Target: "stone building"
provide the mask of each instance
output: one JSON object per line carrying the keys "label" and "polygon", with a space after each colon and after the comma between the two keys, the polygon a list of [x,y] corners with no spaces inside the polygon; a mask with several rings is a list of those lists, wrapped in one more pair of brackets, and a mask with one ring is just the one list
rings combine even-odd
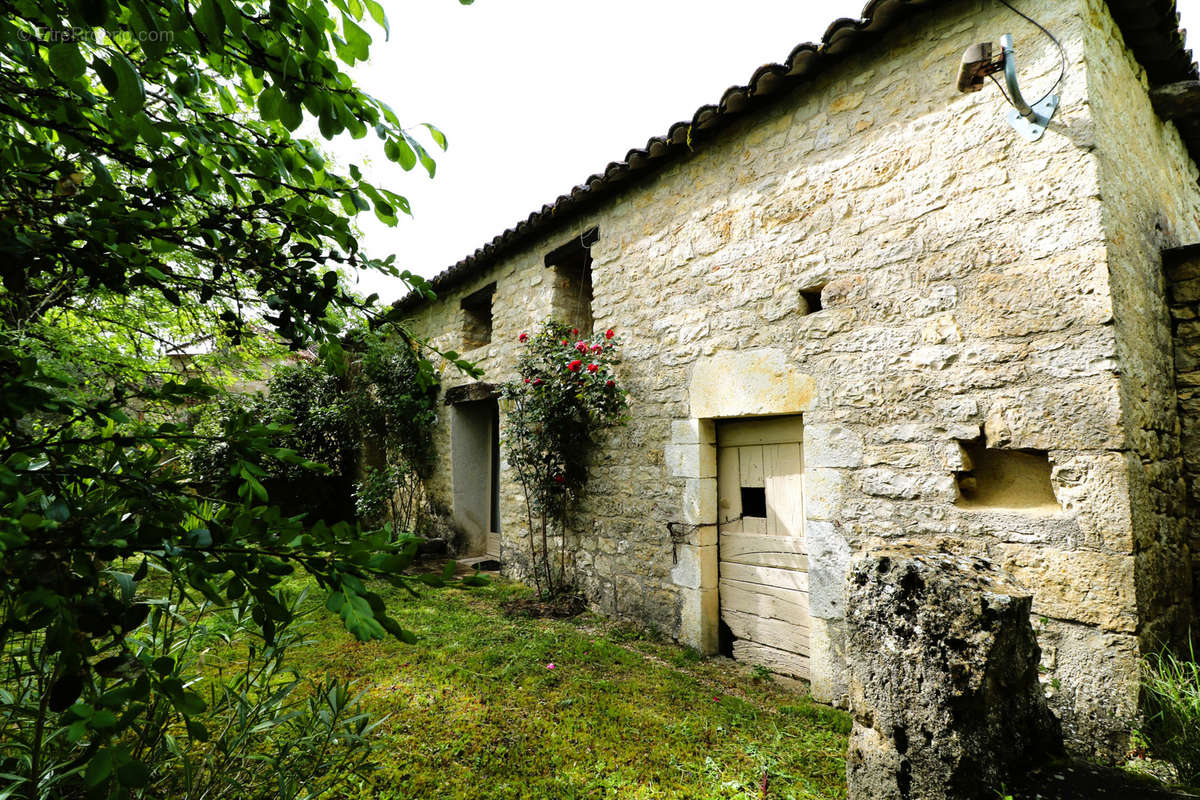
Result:
{"label": "stone building", "polygon": [[[622,335],[631,422],[607,436],[595,459],[573,546],[583,588],[597,609],[643,621],[707,654],[721,651],[808,679],[815,697],[838,704],[845,694],[841,653],[844,578],[852,553],[887,540],[921,540],[990,559],[1032,591],[1047,694],[1078,752],[1119,753],[1137,710],[1139,655],[1184,637],[1193,615],[1188,483],[1200,466],[1200,431],[1191,427],[1200,399],[1200,256],[1183,246],[1200,241],[1197,128],[1185,115],[1187,82],[1198,77],[1177,29],[1173,0],[1012,0],[1062,43],[1064,70],[1057,113],[1041,140],[1029,141],[1004,121],[1010,107],[995,86],[963,95],[954,83],[965,48],[1012,32],[1025,93],[1038,97],[1059,77],[1060,52],[1046,35],[998,0],[871,0],[859,21],[844,20],[707,106],[497,237],[432,281],[439,299],[399,301],[413,331],[476,362],[487,372],[480,384],[447,371],[446,407],[436,434],[441,461],[429,485],[474,552],[494,551],[519,575],[525,506],[496,445],[506,432],[491,386],[513,378],[519,335],[549,316]],[[670,76],[649,76],[667,96]]]}

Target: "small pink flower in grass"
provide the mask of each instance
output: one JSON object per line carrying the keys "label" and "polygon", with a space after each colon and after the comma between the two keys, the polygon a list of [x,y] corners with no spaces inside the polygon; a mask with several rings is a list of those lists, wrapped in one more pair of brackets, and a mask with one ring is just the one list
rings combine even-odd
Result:
{"label": "small pink flower in grass", "polygon": [[552,662],[545,665],[545,668],[549,670],[554,670],[557,666]]}

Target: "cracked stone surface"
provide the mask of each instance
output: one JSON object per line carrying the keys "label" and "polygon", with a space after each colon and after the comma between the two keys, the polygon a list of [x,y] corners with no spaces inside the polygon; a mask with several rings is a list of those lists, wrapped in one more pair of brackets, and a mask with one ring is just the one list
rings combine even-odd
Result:
{"label": "cracked stone surface", "polygon": [[1048,708],[1038,681],[1039,650],[1030,621],[1031,596],[988,561],[916,545],[897,544],[864,553],[852,565],[847,588],[847,657],[850,673],[850,698],[854,724],[847,755],[847,776],[850,800],[952,800],[996,797],[995,790],[1063,752],[1061,728]]}

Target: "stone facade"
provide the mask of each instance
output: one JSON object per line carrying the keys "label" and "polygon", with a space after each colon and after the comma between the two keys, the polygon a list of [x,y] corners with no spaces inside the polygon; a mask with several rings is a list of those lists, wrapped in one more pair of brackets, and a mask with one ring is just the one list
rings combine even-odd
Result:
{"label": "stone facade", "polygon": [[[594,325],[622,336],[631,422],[610,433],[596,454],[589,490],[578,512],[576,561],[587,596],[602,611],[641,620],[706,653],[718,648],[715,421],[766,415],[802,415],[812,691],[821,700],[844,703],[844,579],[853,553],[894,539],[921,540],[996,563],[1031,591],[1046,691],[1071,746],[1083,752],[1117,753],[1136,713],[1138,655],[1180,636],[1191,614],[1183,486],[1169,319],[1159,252],[1165,246],[1200,241],[1200,199],[1196,169],[1175,131],[1151,111],[1144,80],[1102,0],[1024,0],[1017,4],[1060,38],[1069,58],[1059,114],[1041,142],[1028,143],[1001,122],[1007,107],[994,87],[970,96],[956,93],[953,79],[964,47],[1015,33],[1025,85],[1046,86],[1057,75],[1058,55],[1034,29],[996,2],[972,0],[939,4],[760,113],[744,118],[691,155],[562,224],[411,314],[410,327],[439,348],[462,349],[461,299],[494,282],[491,342],[465,352],[494,384],[512,378],[520,335],[563,306],[561,279],[543,264],[544,255],[596,226],[599,239],[591,246]],[[1004,454],[1018,451],[1044,464],[1054,500],[1048,505],[967,502],[983,457],[998,476],[1013,468]],[[501,469],[502,560],[518,575],[525,518],[521,492]],[[428,487],[448,507],[452,498],[451,427],[446,413],[436,433],[441,462]],[[671,522],[692,526],[683,542],[671,540]],[[449,385],[467,380],[447,369]]]}
{"label": "stone facade", "polygon": [[1168,291],[1173,330],[1175,375],[1181,431],[1180,442],[1186,488],[1185,508],[1187,512],[1188,545],[1191,555],[1191,569],[1193,577],[1193,614],[1198,616],[1196,607],[1200,602],[1200,248],[1194,245],[1167,251],[1164,255],[1164,265],[1167,269]]}

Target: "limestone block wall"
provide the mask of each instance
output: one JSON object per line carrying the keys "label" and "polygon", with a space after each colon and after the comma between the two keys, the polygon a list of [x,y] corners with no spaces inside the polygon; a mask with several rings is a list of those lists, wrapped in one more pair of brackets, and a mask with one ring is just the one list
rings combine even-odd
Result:
{"label": "limestone block wall", "polygon": [[1089,99],[1094,108],[1096,152],[1099,160],[1110,282],[1121,375],[1121,400],[1129,454],[1136,457],[1129,476],[1132,499],[1136,589],[1140,615],[1138,633],[1143,651],[1180,643],[1192,619],[1190,562],[1185,530],[1187,499],[1183,481],[1170,320],[1161,257],[1162,249],[1200,241],[1200,194],[1195,167],[1172,124],[1161,122],[1149,106],[1145,74],[1124,48],[1123,38],[1100,0],[1091,0],[1086,11],[1093,22],[1088,29]]}
{"label": "limestone block wall", "polygon": [[[1007,108],[996,89],[960,96],[952,81],[965,46],[1015,34],[1026,85],[1047,86],[1058,72],[1058,53],[1035,29],[992,0],[962,0],[913,19],[861,54],[643,183],[561,227],[415,315],[411,325],[441,347],[460,348],[460,298],[495,280],[493,342],[467,352],[495,383],[512,377],[519,332],[534,327],[554,307],[553,274],[542,264],[543,255],[596,225],[600,237],[592,249],[595,326],[615,328],[625,342],[624,381],[631,393],[630,424],[609,434],[598,451],[577,522],[576,561],[588,596],[602,611],[640,619],[708,653],[717,647],[715,419],[802,413],[814,695],[831,702],[843,701],[843,581],[851,554],[887,540],[918,539],[996,561],[1032,591],[1047,693],[1074,748],[1116,753],[1137,707],[1137,655],[1152,633],[1175,626],[1177,570],[1168,561],[1182,535],[1174,404],[1156,396],[1169,387],[1170,360],[1155,351],[1166,319],[1151,221],[1157,212],[1180,240],[1194,238],[1194,182],[1189,161],[1170,129],[1154,121],[1104,4],[1098,0],[1020,0],[1017,5],[1055,32],[1070,60],[1056,123],[1038,144],[1019,139],[1002,121]],[[1035,509],[963,505],[957,479],[972,469],[962,444],[982,439],[988,449],[1033,451],[1047,462],[1055,504]],[[506,473],[502,481],[503,558],[520,575],[524,513],[520,492]],[[1114,168],[1121,151],[1152,159],[1154,180]],[[450,498],[450,465],[443,460],[429,485],[435,496]],[[448,414],[436,435],[439,453],[450,453]],[[691,527],[675,542],[667,530],[673,521]]]}
{"label": "limestone block wall", "polygon": [[1164,258],[1174,342],[1174,366],[1180,428],[1180,447],[1186,492],[1184,503],[1185,508],[1186,540],[1191,555],[1193,618],[1199,618],[1200,596],[1200,248],[1193,246],[1167,251]]}

